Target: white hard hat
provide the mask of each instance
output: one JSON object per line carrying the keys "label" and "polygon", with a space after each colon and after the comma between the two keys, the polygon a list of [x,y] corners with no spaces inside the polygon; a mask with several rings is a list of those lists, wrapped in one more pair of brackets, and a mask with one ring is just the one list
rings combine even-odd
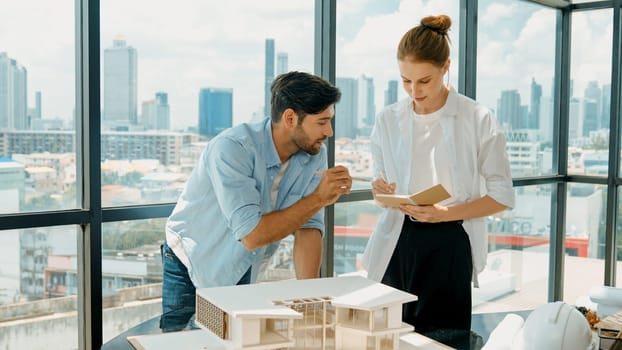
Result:
{"label": "white hard hat", "polygon": [[568,304],[561,302],[556,302],[543,305],[531,312],[525,322],[523,327],[517,334],[514,339],[512,350],[596,350],[596,345],[593,341],[592,334],[589,324],[583,315],[574,307]]}

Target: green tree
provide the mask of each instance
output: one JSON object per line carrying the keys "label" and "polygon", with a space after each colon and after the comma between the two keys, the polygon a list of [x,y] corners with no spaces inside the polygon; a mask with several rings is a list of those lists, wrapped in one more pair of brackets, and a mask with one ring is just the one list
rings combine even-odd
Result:
{"label": "green tree", "polygon": [[143,176],[143,174],[139,172],[133,171],[124,175],[121,179],[121,184],[128,186],[132,186],[133,187],[139,184]]}
{"label": "green tree", "polygon": [[101,184],[102,186],[106,185],[117,184],[119,183],[119,177],[117,173],[105,172],[107,173],[102,173],[101,180]]}
{"label": "green tree", "polygon": [[607,150],[609,146],[609,142],[607,137],[606,137],[602,135],[598,134],[591,137],[591,144],[589,148],[596,150]]}
{"label": "green tree", "polygon": [[102,245],[104,250],[122,250],[133,249],[144,245],[153,244],[160,244],[164,239],[164,227],[165,219],[152,219],[150,220],[143,220],[137,221],[109,223],[104,225]]}
{"label": "green tree", "polygon": [[55,199],[51,197],[52,196],[48,194],[41,196],[32,198],[23,205],[22,211],[36,211],[53,210],[60,209],[61,207],[60,203]]}

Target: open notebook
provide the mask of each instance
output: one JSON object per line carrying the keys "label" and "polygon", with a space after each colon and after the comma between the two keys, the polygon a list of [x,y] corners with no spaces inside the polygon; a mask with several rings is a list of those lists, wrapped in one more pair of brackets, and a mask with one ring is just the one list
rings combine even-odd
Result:
{"label": "open notebook", "polygon": [[386,194],[375,194],[375,200],[388,207],[392,208],[396,208],[403,204],[432,205],[442,201],[451,197],[451,196],[440,183],[429,188],[416,193],[408,195]]}

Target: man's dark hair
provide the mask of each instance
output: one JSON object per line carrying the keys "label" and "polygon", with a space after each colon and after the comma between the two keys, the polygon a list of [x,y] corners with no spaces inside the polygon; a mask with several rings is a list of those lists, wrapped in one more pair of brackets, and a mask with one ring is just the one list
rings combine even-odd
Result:
{"label": "man's dark hair", "polygon": [[289,108],[293,109],[301,122],[307,114],[319,114],[331,105],[336,103],[340,100],[341,94],[338,88],[327,81],[317,76],[303,72],[293,71],[277,76],[271,85],[271,119],[273,123],[279,122],[284,111]]}

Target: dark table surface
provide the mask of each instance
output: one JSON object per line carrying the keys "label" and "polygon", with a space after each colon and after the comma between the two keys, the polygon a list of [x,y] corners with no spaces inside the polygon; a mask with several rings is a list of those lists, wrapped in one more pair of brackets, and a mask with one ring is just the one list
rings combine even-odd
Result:
{"label": "dark table surface", "polygon": [[[528,316],[531,310],[518,311],[493,313],[481,313],[472,315],[472,323],[470,335],[463,332],[448,330],[443,330],[425,335],[455,348],[469,350],[479,350],[486,342],[491,332],[503,319],[509,313],[514,313],[519,315],[524,318]],[[135,350],[126,339],[129,336],[152,334],[160,333],[159,324],[159,316],[147,320],[137,325],[118,335],[104,344],[101,350]]]}

